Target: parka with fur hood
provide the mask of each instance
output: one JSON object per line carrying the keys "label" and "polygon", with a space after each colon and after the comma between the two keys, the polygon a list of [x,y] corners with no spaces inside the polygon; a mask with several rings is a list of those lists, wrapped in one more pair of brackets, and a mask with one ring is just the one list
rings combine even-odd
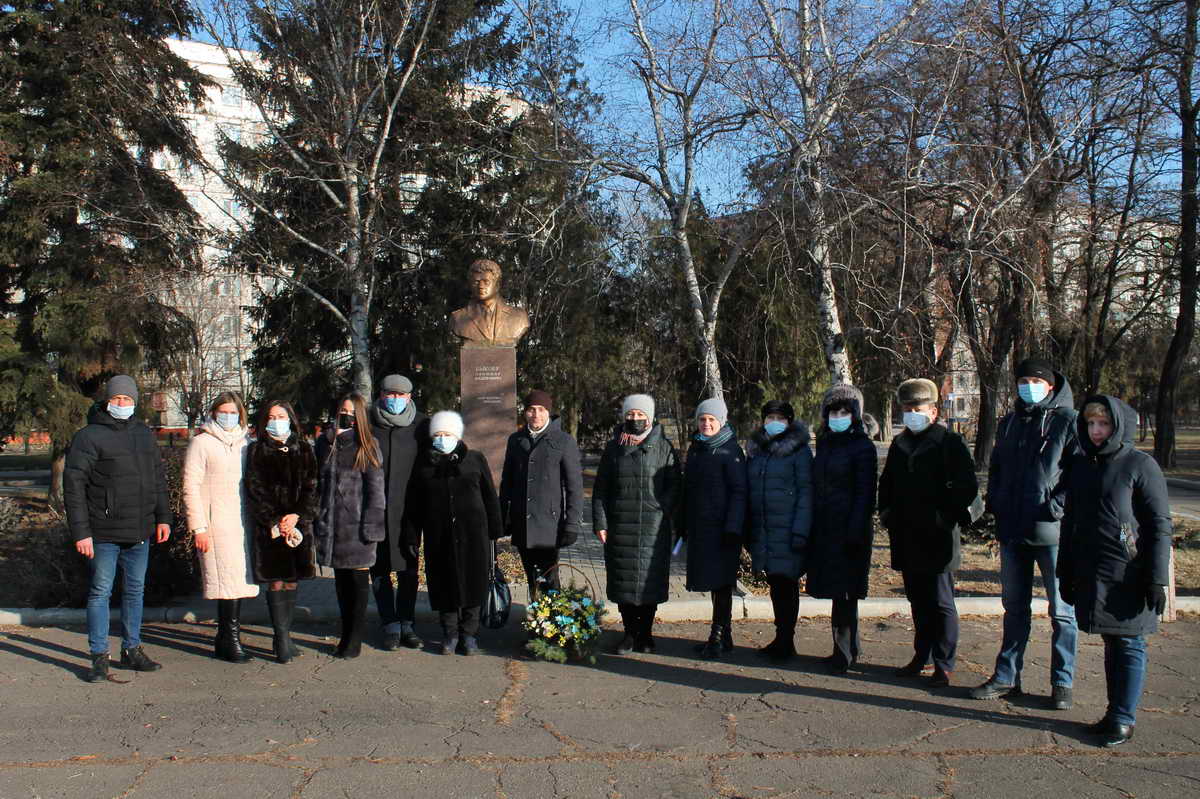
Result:
{"label": "parka with fur hood", "polygon": [[746,548],[751,555],[752,567],[755,571],[797,579],[803,574],[813,511],[811,476],[812,457],[809,428],[802,421],[792,421],[784,431],[773,437],[760,427],[747,444],[747,469],[750,521]]}

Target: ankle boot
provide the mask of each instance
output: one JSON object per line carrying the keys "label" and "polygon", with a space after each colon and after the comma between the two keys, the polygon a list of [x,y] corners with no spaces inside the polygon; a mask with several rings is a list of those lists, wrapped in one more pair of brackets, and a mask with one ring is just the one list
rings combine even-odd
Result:
{"label": "ankle boot", "polygon": [[714,624],[710,630],[710,635],[708,639],[702,646],[700,650],[700,656],[705,659],[719,659],[723,651],[726,651],[722,643],[722,639],[726,630],[723,626]]}
{"label": "ankle boot", "polygon": [[91,666],[85,678],[89,682],[93,683],[107,680],[109,676],[109,653],[105,652],[91,655]]}
{"label": "ankle boot", "polygon": [[289,632],[290,624],[290,619],[287,605],[288,599],[284,590],[266,591],[266,600],[273,631],[272,643],[274,655],[279,663],[288,663],[292,658]]}
{"label": "ankle boot", "polygon": [[218,632],[214,642],[214,653],[217,658],[233,663],[246,663],[251,657],[246,653],[241,644],[240,637],[240,599],[218,599]]}

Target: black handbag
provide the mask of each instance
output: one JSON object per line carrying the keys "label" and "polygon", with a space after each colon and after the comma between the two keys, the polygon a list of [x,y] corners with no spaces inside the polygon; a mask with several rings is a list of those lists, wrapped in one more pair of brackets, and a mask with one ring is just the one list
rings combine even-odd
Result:
{"label": "black handbag", "polygon": [[505,627],[508,621],[511,610],[512,600],[510,587],[506,578],[497,561],[497,554],[494,541],[488,587],[481,610],[481,624],[488,629],[501,629]]}

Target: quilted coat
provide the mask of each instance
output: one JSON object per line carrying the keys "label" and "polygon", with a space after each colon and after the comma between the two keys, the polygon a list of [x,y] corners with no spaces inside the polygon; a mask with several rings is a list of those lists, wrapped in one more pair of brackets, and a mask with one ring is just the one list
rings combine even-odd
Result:
{"label": "quilted coat", "polygon": [[747,444],[747,467],[750,520],[746,549],[750,552],[753,571],[798,579],[805,569],[805,553],[809,539],[813,510],[811,476],[812,460],[809,430],[803,422],[794,421],[778,436],[770,437],[760,428]]}
{"label": "quilted coat", "polygon": [[694,440],[689,449],[685,469],[683,493],[678,516],[681,522],[681,533],[687,540],[687,591],[713,591],[734,585],[742,547],[747,499],[747,480],[744,454],[731,428],[727,425],[708,441]]}

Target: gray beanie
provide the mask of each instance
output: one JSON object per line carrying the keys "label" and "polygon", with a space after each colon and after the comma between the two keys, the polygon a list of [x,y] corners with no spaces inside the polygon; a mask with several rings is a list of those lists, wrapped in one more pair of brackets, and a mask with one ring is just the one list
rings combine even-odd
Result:
{"label": "gray beanie", "polygon": [[413,388],[413,383],[407,377],[397,374],[390,374],[383,378],[380,387],[380,391],[403,393],[411,393]]}
{"label": "gray beanie", "polygon": [[105,396],[106,401],[118,395],[125,395],[131,397],[136,404],[139,396],[137,385],[133,378],[127,375],[115,375],[107,382]]}
{"label": "gray beanie", "polygon": [[621,415],[623,419],[630,410],[641,410],[652,422],[655,418],[655,401],[651,396],[644,394],[632,394],[625,397],[622,404]]}
{"label": "gray beanie", "polygon": [[727,407],[724,401],[718,398],[711,398],[701,402],[697,407],[694,416],[694,421],[698,422],[700,416],[706,414],[710,415],[716,418],[720,425],[724,426],[727,422],[728,412]]}

